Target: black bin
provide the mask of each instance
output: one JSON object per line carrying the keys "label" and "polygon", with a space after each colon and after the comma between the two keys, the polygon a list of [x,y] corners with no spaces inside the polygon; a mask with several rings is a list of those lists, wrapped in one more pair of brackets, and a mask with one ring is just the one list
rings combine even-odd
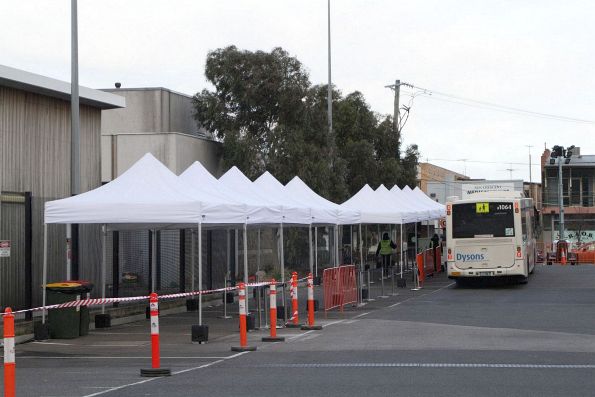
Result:
{"label": "black bin", "polygon": [[[48,320],[49,334],[50,338],[63,339],[71,339],[88,334],[90,318],[88,307],[84,306],[70,308],[54,309],[48,310]],[[47,299],[47,304],[50,305],[64,303],[77,300],[77,297],[81,299],[86,298],[86,294],[92,290],[93,286],[90,282],[80,280],[71,280],[67,281],[51,283],[46,285]]]}

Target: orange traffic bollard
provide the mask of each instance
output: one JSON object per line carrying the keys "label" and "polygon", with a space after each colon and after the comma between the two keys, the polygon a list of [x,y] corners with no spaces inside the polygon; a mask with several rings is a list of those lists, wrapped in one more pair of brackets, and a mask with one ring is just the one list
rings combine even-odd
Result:
{"label": "orange traffic bollard", "polygon": [[256,346],[247,346],[247,327],[246,318],[247,314],[246,309],[246,287],[244,283],[240,283],[238,287],[239,289],[239,310],[240,332],[240,346],[231,347],[232,351],[242,352],[247,351],[256,351]]}
{"label": "orange traffic bollard", "polygon": [[567,263],[567,258],[566,251],[565,247],[562,247],[561,252],[561,263],[562,265],[566,265]]}
{"label": "orange traffic bollard", "polygon": [[146,377],[150,377],[171,376],[171,370],[166,368],[160,368],[160,355],[159,332],[158,305],[158,297],[156,293],[150,293],[150,311],[151,335],[152,369],[141,369],[140,372],[141,376]]}
{"label": "orange traffic bollard", "polygon": [[299,324],[298,303],[298,285],[297,272],[292,272],[292,279],[290,287],[290,293],[292,301],[292,315],[287,324],[286,325],[287,328],[300,328],[303,324]]}
{"label": "orange traffic bollard", "polygon": [[314,316],[314,294],[313,277],[310,272],[307,279],[308,297],[308,324],[301,327],[302,330],[321,330],[323,326],[317,325],[319,326],[315,325]]}
{"label": "orange traffic bollard", "polygon": [[4,320],[4,397],[15,397],[16,393],[16,381],[15,377],[16,373],[15,352],[15,343],[14,338],[15,334],[14,329],[14,316],[10,307],[5,309]]}
{"label": "orange traffic bollard", "polygon": [[276,332],[277,320],[277,307],[276,288],[275,279],[272,279],[270,286],[270,317],[271,321],[270,326],[270,337],[263,337],[262,340],[264,342],[278,342],[285,341],[285,337],[278,337]]}

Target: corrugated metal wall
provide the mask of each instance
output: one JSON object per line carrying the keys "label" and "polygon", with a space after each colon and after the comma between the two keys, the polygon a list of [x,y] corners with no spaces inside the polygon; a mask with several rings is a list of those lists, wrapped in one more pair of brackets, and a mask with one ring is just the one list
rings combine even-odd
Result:
{"label": "corrugated metal wall", "polygon": [[[32,208],[33,238],[32,253],[34,306],[41,303],[43,244],[43,213],[45,201],[68,197],[70,192],[70,102],[5,87],[0,87],[0,189],[4,191],[23,192],[30,191],[33,199]],[[82,105],[80,109],[81,153],[81,187],[84,192],[100,185],[100,109]],[[81,226],[81,276],[98,283],[101,259],[99,226]],[[65,225],[49,225],[48,230],[48,280],[62,280],[65,276]],[[11,230],[19,225],[18,220],[1,219],[3,233],[17,233]],[[15,273],[2,280],[1,290],[10,289],[8,282],[19,279],[19,275]],[[0,305],[18,304],[20,298],[3,296]],[[3,260],[2,265],[12,269],[20,259],[11,257],[8,261]],[[11,231],[5,231],[10,226]]]}
{"label": "corrugated metal wall", "polygon": [[[20,195],[0,195],[0,240],[9,240],[11,245],[10,257],[0,257],[0,306],[4,306],[9,302],[14,307],[22,308],[25,304],[25,290],[23,286],[25,279],[25,213],[24,196]],[[13,197],[23,199],[21,200],[12,200]]]}

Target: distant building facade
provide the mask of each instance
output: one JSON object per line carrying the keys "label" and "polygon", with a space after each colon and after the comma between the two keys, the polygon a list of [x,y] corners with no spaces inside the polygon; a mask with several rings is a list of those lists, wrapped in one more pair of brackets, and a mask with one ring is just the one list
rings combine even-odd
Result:
{"label": "distant building facade", "polygon": [[[565,218],[565,238],[575,245],[595,240],[595,155],[582,155],[579,148],[575,148],[568,159],[562,159],[562,200]],[[544,242],[550,242],[559,238],[559,223],[558,166],[558,160],[551,157],[551,151],[546,148],[541,157],[541,161],[543,205],[542,214],[543,214]]]}
{"label": "distant building facade", "polygon": [[428,184],[434,182],[441,182],[446,183],[463,180],[469,180],[470,178],[464,175],[426,162],[418,163],[417,178],[418,187],[423,191],[427,193],[428,191]]}
{"label": "distant building facade", "polygon": [[466,180],[464,181],[442,182],[429,182],[426,194],[435,201],[445,204],[448,197],[455,196],[464,199],[475,193],[490,191],[510,191],[523,192],[523,180]]}

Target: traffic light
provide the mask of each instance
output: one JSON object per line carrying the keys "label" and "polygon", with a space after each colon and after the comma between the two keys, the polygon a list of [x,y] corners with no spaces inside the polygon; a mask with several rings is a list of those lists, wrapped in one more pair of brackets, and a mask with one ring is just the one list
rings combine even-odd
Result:
{"label": "traffic light", "polygon": [[552,150],[551,157],[554,158],[560,157],[564,157],[565,153],[565,151],[563,147],[558,145],[555,145]]}
{"label": "traffic light", "polygon": [[570,158],[572,155],[572,153],[575,148],[575,146],[573,145],[569,147],[568,146],[565,157],[568,158]]}

